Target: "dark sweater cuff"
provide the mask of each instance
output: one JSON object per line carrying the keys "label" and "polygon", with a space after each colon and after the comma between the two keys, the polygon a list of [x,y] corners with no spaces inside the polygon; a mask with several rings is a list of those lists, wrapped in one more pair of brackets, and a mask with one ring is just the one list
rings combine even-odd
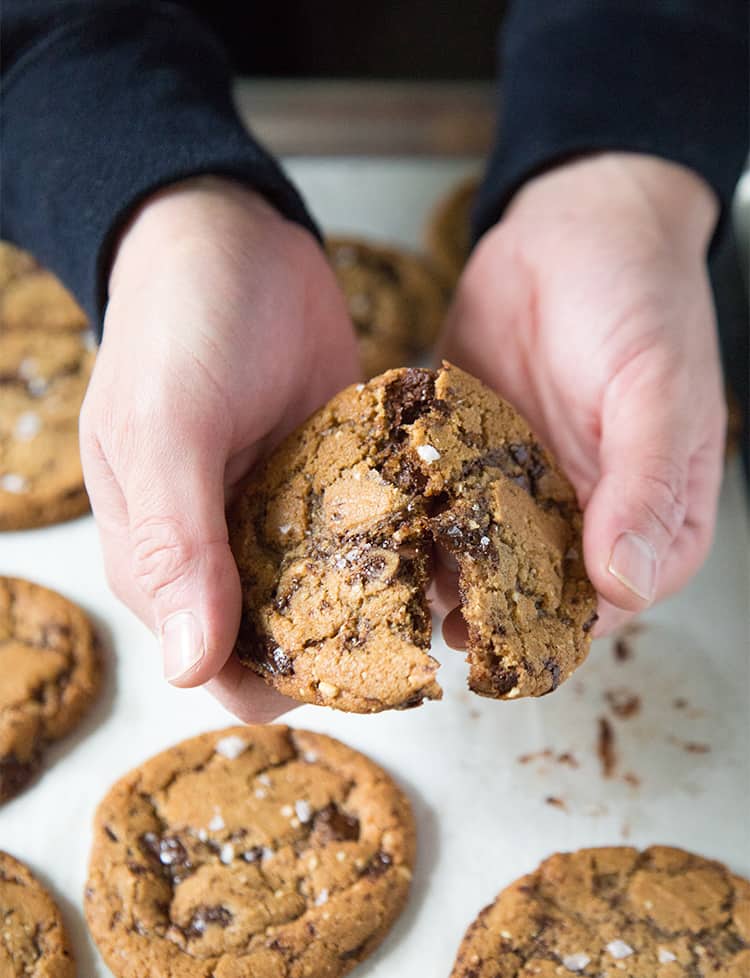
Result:
{"label": "dark sweater cuff", "polygon": [[236,178],[262,193],[284,216],[319,234],[303,202],[276,162],[245,130],[232,103],[230,67],[220,46],[197,19],[177,6],[130,3],[126,5],[103,4],[98,11],[53,30],[22,54],[5,79],[2,113],[3,145],[3,236],[23,245],[60,276],[81,302],[95,326],[100,327],[106,300],[111,252],[119,231],[140,201],[164,185],[199,174],[218,174]]}
{"label": "dark sweater cuff", "polygon": [[517,0],[508,20],[501,47],[502,103],[498,135],[474,215],[475,240],[497,221],[516,190],[530,177],[575,155],[604,150],[631,151],[659,156],[695,170],[712,186],[726,210],[745,160],[748,146],[748,58],[745,2],[729,0],[711,6],[702,0],[678,0],[646,6],[627,0]]}

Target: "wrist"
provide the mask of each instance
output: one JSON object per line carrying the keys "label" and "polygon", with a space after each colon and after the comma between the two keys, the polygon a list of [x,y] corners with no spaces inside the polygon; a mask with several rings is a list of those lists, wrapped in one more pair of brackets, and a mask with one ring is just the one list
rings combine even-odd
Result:
{"label": "wrist", "polygon": [[209,237],[229,230],[228,223],[235,225],[239,214],[246,220],[264,223],[285,220],[261,194],[233,179],[209,175],[188,178],[162,188],[141,202],[121,231],[113,248],[108,283],[109,294],[113,293],[121,279],[153,273],[154,261],[163,261],[168,249],[190,247],[195,240],[204,241]]}
{"label": "wrist", "polygon": [[614,220],[634,216],[640,221],[651,221],[673,247],[682,245],[703,256],[709,245],[718,219],[720,207],[717,196],[702,177],[682,165],[655,156],[625,152],[604,152],[569,160],[531,179],[516,193],[506,212],[507,216],[530,205],[541,214],[567,209],[573,219],[588,220],[592,213],[607,214]]}

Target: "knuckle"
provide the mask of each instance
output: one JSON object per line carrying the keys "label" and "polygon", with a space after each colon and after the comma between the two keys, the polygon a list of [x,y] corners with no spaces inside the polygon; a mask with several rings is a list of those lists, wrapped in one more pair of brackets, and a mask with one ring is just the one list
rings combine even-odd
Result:
{"label": "knuckle", "polygon": [[148,518],[135,524],[131,529],[132,572],[137,585],[152,599],[184,577],[189,573],[196,556],[196,548],[192,538],[182,523],[175,518]]}
{"label": "knuckle", "polygon": [[640,477],[641,502],[650,518],[661,526],[670,539],[676,535],[684,520],[687,512],[687,475],[683,468],[671,460],[658,459]]}

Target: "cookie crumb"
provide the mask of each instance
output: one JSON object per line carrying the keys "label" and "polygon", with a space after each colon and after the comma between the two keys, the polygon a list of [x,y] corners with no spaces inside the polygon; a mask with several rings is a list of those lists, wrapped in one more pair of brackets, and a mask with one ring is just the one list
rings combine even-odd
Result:
{"label": "cookie crumb", "polygon": [[615,738],[614,731],[610,722],[606,717],[598,717],[598,737],[597,752],[601,762],[602,776],[609,779],[613,774],[617,763],[617,758],[615,748]]}
{"label": "cookie crumb", "polygon": [[613,652],[615,660],[620,663],[626,662],[633,658],[633,651],[631,645],[622,637],[616,639],[613,646]]}
{"label": "cookie crumb", "polygon": [[633,716],[639,712],[641,708],[641,700],[638,695],[624,688],[607,690],[604,695],[606,701],[610,707],[611,711],[618,717],[622,719],[627,719]]}
{"label": "cookie crumb", "polygon": [[567,806],[563,799],[553,796],[547,796],[545,799],[545,803],[551,806],[556,807],[562,810],[567,811]]}

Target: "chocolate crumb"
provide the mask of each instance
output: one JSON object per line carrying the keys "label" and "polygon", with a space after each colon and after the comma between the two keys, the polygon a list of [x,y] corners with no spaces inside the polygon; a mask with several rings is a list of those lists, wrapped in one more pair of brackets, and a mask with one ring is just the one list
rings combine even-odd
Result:
{"label": "chocolate crumb", "polygon": [[688,702],[684,697],[680,697],[674,699],[672,704],[673,708],[678,710],[687,708]]}
{"label": "chocolate crumb", "polygon": [[626,772],[623,776],[623,781],[635,788],[639,787],[641,783],[641,778],[635,774],[631,772]]}
{"label": "chocolate crumb", "polygon": [[617,761],[615,746],[615,737],[613,728],[607,717],[598,717],[598,738],[597,751],[601,764],[603,778],[609,778],[613,775]]}
{"label": "chocolate crumb", "polygon": [[563,799],[553,796],[547,796],[545,799],[545,804],[558,808],[562,810],[567,811],[567,806]]}
{"label": "chocolate crumb", "polygon": [[579,763],[573,754],[569,752],[563,752],[557,756],[557,763],[567,765],[573,768],[579,768]]}
{"label": "chocolate crumb", "polygon": [[631,646],[624,638],[620,637],[615,640],[613,648],[613,652],[615,660],[621,663],[632,659],[634,656],[633,650]]}

